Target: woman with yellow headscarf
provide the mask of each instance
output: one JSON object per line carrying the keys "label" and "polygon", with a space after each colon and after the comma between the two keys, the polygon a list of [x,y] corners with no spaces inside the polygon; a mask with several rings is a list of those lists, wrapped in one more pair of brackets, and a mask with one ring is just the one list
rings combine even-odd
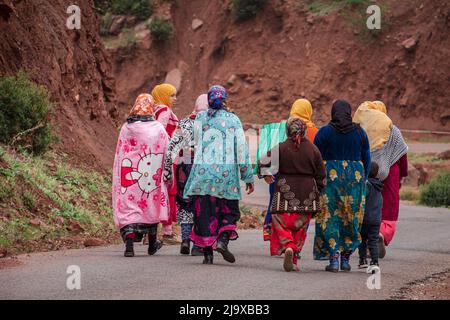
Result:
{"label": "woman with yellow headscarf", "polygon": [[368,135],[371,151],[374,151],[383,147],[389,139],[393,125],[392,120],[387,115],[387,110],[385,104],[379,101],[371,102],[372,101],[367,101],[360,105],[354,115],[353,120],[355,123],[359,123],[364,129]]}
{"label": "woman with yellow headscarf", "polygon": [[408,148],[399,129],[393,123],[387,115],[387,109],[384,103],[380,101],[366,101],[359,107],[354,116],[353,121],[360,124],[366,131],[369,138],[370,147],[373,161],[377,163],[379,167],[379,171],[377,176],[384,184],[382,192],[383,201],[382,214],[382,220],[380,228],[379,246],[380,258],[384,257],[386,253],[386,247],[393,239],[396,229],[396,224],[398,220],[400,195],[401,179],[408,175],[408,165],[407,154]]}
{"label": "woman with yellow headscarf", "polygon": [[[169,136],[172,137],[178,126],[179,120],[171,108],[176,105],[177,99],[177,90],[173,85],[165,83],[155,86],[151,93],[151,94],[154,99],[156,104],[154,109],[155,119],[161,123],[165,128]],[[174,244],[178,242],[173,234],[172,223],[177,220],[176,196],[177,192],[176,184],[174,182],[170,188],[169,186],[169,220],[165,223],[163,223],[163,240],[168,244]],[[174,164],[174,172],[176,171],[176,167]]]}
{"label": "woman with yellow headscarf", "polygon": [[151,93],[155,101],[156,105],[154,111],[156,120],[162,123],[171,138],[178,125],[179,119],[175,114],[172,109],[176,105],[177,99],[177,90],[173,85],[169,84],[161,84],[156,86],[155,86]]}
{"label": "woman with yellow headscarf", "polygon": [[294,103],[291,109],[290,117],[295,117],[299,118],[306,124],[307,128],[307,132],[306,137],[312,144],[318,131],[318,129],[312,121],[313,108],[309,100],[303,99],[297,99]]}
{"label": "woman with yellow headscarf", "polygon": [[[264,155],[272,148],[278,144],[287,140],[286,129],[286,121],[280,121],[282,122],[266,124],[262,127],[260,137],[260,142],[258,146],[257,161],[259,160],[259,157]],[[297,99],[293,104],[291,108],[289,117],[300,118],[305,123],[307,128],[306,137],[312,144],[316,135],[318,130],[312,121],[313,109],[311,103],[306,99]],[[267,179],[266,182],[270,183],[269,188],[270,199],[269,200],[269,207],[265,218],[263,230],[263,237],[265,241],[270,241],[271,231],[272,233],[271,226],[272,217],[270,211],[270,203],[271,203],[275,188],[275,182]]]}

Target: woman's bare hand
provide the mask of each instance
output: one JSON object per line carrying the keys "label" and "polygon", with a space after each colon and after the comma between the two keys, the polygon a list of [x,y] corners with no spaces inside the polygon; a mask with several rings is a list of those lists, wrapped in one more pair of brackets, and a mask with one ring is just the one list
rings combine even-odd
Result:
{"label": "woman's bare hand", "polygon": [[249,195],[254,192],[254,183],[247,183],[246,186],[246,191],[248,195]]}
{"label": "woman's bare hand", "polygon": [[275,181],[275,177],[272,175],[267,175],[269,176],[265,176],[264,179],[267,184],[271,184]]}

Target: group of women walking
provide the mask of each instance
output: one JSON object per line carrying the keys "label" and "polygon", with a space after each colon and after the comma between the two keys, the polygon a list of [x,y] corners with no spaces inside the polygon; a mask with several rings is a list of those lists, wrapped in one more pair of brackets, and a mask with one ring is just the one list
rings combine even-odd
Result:
{"label": "group of women walking", "polygon": [[254,187],[253,171],[242,125],[238,117],[227,109],[227,91],[221,86],[212,86],[207,94],[199,95],[193,111],[186,119],[179,121],[172,109],[176,102],[176,88],[169,84],[155,86],[151,94],[143,94],[138,97],[130,113],[126,123],[122,126],[118,141],[113,171],[113,208],[115,223],[120,231],[126,246],[124,255],[128,257],[134,256],[134,243],[141,241],[144,235],[148,235],[149,244],[148,253],[152,255],[163,246],[157,238],[157,229],[160,222],[163,226],[163,238],[173,236],[172,225],[178,218],[182,231],[181,254],[190,254],[190,241],[194,242],[193,252],[202,252],[205,264],[213,264],[213,250],[222,254],[225,260],[233,263],[235,258],[228,248],[228,241],[238,239],[236,225],[240,218],[239,201],[241,197],[240,179],[245,182],[247,192],[252,194]]}
{"label": "group of women walking", "polygon": [[240,119],[227,106],[227,91],[221,86],[212,86],[207,93],[199,96],[192,112],[187,118],[179,121],[172,109],[176,102],[176,88],[165,83],[155,87],[151,94],[143,94],[139,96],[120,132],[114,165],[113,192],[114,219],[125,243],[125,256],[134,256],[133,242],[141,241],[144,235],[148,235],[149,244],[148,253],[152,255],[163,246],[157,238],[157,225],[163,224],[164,237],[172,237],[172,223],[178,219],[182,232],[181,254],[190,254],[190,241],[194,243],[193,252],[202,252],[205,264],[212,264],[215,250],[231,263],[236,261],[228,246],[230,241],[238,238],[236,225],[240,218],[239,201],[241,197],[240,180],[244,181],[248,195],[254,191],[254,173],[269,184],[270,201],[264,225],[264,240],[270,240],[270,255],[284,255],[283,267],[287,271],[299,271],[298,263],[311,219],[315,218],[314,260],[329,260],[327,271],[350,271],[350,256],[360,245],[365,206],[366,184],[373,160],[379,165],[378,178],[384,182],[382,224],[380,230],[380,256],[385,255],[385,247],[393,238],[398,217],[400,180],[407,174],[407,147],[400,132],[387,115],[387,108],[380,102],[364,102],[353,116],[349,102],[338,100],[332,105],[330,123],[318,129],[312,121],[313,107],[307,99],[300,99],[294,102],[288,120],[264,126],[261,137],[271,137],[260,141],[257,164],[253,168]]}

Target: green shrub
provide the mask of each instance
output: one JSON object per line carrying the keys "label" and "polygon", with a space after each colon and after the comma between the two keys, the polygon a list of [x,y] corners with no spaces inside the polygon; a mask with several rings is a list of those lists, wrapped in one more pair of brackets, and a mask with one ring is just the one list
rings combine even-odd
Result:
{"label": "green shrub", "polygon": [[21,201],[24,206],[30,211],[32,212],[34,209],[36,204],[36,200],[33,194],[27,191],[21,195]]}
{"label": "green shrub", "polygon": [[233,0],[232,5],[233,14],[236,21],[241,21],[249,19],[257,15],[264,7],[268,1],[266,0]]}
{"label": "green shrub", "polygon": [[423,188],[420,197],[420,203],[428,206],[435,207],[450,207],[450,172],[444,172],[433,178],[428,185]]}
{"label": "green shrub", "polygon": [[136,16],[140,20],[144,20],[151,16],[153,12],[153,9],[148,0],[112,0],[111,7],[113,14],[130,14]]}
{"label": "green shrub", "polygon": [[147,27],[150,31],[153,37],[160,41],[165,41],[169,39],[172,35],[173,33],[173,29],[172,25],[170,21],[165,19],[156,17],[156,18],[152,20],[148,25],[147,23]]}
{"label": "green shrub", "polygon": [[48,117],[51,107],[49,100],[48,94],[45,89],[31,82],[25,73],[21,72],[17,76],[0,78],[0,142],[17,145],[32,152],[37,155],[45,153],[48,149],[50,143],[54,142],[56,138],[52,135]]}

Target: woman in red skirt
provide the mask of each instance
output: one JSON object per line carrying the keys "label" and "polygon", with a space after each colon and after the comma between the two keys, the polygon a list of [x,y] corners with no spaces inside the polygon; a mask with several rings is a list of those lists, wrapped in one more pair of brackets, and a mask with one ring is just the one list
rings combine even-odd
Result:
{"label": "woman in red skirt", "polygon": [[325,186],[326,171],[321,154],[316,146],[311,143],[306,137],[307,127],[303,121],[297,118],[291,118],[287,122],[286,131],[288,138],[285,142],[279,144],[267,153],[267,157],[262,157],[258,164],[258,174],[260,178],[264,178],[267,183],[273,183],[274,175],[278,173],[278,178],[270,209],[272,216],[272,232],[270,240],[270,247],[271,255],[280,255],[285,254],[284,261],[284,271],[298,271],[297,261],[306,239],[308,226],[312,217],[320,210],[320,194]]}

